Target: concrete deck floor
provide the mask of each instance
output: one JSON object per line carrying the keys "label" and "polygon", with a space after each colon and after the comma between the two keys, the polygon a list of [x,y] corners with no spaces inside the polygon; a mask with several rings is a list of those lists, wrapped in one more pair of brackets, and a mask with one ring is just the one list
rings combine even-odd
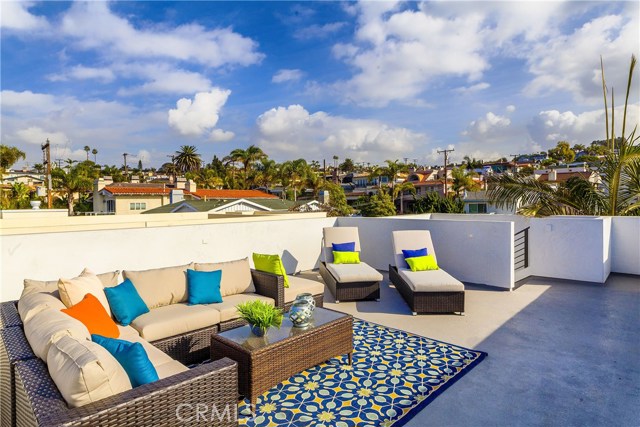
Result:
{"label": "concrete deck floor", "polygon": [[[386,273],[379,302],[343,302],[336,304],[327,290],[324,306],[352,314],[356,317],[443,341],[488,352],[487,358],[414,417],[406,426],[425,426],[640,426],[640,280],[639,276],[611,275],[605,285],[540,278],[525,279],[519,288],[511,292],[470,285],[466,287],[466,315],[421,315],[414,318],[398,293],[388,282]],[[321,281],[317,272],[306,272],[303,276]]]}

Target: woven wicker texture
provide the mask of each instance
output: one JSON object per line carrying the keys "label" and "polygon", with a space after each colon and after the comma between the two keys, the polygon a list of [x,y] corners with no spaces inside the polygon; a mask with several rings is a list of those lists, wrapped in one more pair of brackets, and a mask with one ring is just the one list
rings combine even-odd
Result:
{"label": "woven wicker texture", "polygon": [[11,327],[0,331],[0,391],[0,419],[2,427],[15,425],[15,372],[14,368],[17,361],[30,359],[35,357],[33,352],[27,341],[22,328],[16,327]]}
{"label": "woven wicker texture", "polygon": [[408,305],[412,312],[419,313],[453,313],[455,312],[464,313],[464,292],[417,292],[413,291],[403,278],[398,274],[397,267],[389,265],[389,276],[390,282],[394,285]]}
{"label": "woven wicker texture", "polygon": [[22,325],[22,321],[17,310],[17,301],[9,301],[0,303],[0,330],[7,327],[20,326]]}

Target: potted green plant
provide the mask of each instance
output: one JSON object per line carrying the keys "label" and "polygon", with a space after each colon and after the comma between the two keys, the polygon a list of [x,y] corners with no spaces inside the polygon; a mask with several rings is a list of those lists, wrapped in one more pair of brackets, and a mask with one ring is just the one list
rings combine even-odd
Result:
{"label": "potted green plant", "polygon": [[267,303],[260,300],[255,300],[239,304],[236,306],[241,318],[248,322],[254,335],[261,337],[265,335],[269,327],[275,327],[280,328],[283,318],[283,314],[281,310]]}

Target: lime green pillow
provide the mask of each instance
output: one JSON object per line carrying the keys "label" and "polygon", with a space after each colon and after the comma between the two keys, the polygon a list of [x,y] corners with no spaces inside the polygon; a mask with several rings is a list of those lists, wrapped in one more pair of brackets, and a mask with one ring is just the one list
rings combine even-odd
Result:
{"label": "lime green pillow", "polygon": [[253,253],[253,259],[254,265],[256,270],[283,276],[284,285],[285,289],[289,287],[289,283],[286,271],[281,260],[279,255],[275,255],[261,254]]}
{"label": "lime green pillow", "polygon": [[412,271],[417,271],[438,270],[439,268],[432,254],[427,256],[423,256],[406,258],[405,260],[408,264]]}
{"label": "lime green pillow", "polygon": [[335,264],[359,264],[360,262],[359,256],[359,252],[353,252],[333,251],[334,261]]}

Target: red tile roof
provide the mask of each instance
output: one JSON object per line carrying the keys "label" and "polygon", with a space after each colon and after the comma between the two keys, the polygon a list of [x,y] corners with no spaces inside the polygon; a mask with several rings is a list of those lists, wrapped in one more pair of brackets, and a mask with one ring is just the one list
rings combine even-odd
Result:
{"label": "red tile roof", "polygon": [[227,190],[205,189],[197,189],[196,193],[192,193],[197,197],[203,199],[206,197],[208,199],[242,199],[240,198],[249,199],[253,198],[268,199],[277,199],[277,196],[257,190]]}

